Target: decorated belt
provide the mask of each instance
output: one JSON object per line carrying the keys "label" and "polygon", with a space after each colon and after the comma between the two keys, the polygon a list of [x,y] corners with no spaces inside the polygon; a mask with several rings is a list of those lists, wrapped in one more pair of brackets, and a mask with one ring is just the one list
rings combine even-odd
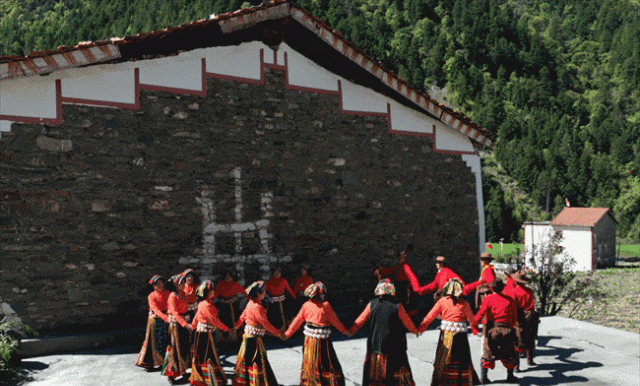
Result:
{"label": "decorated belt", "polygon": [[246,335],[255,337],[258,336],[264,336],[266,332],[267,331],[263,328],[257,326],[245,325],[244,332]]}
{"label": "decorated belt", "polygon": [[196,303],[189,304],[188,310],[191,311],[197,310],[198,306],[198,305],[197,301]]}
{"label": "decorated belt", "polygon": [[465,322],[459,322],[445,321],[443,320],[440,325],[441,330],[452,332],[466,332],[467,330],[467,326]]}
{"label": "decorated belt", "polygon": [[[170,314],[168,316],[169,323],[177,323],[179,322],[175,319],[174,315]],[[190,315],[186,314],[181,314],[182,317],[188,322],[189,322],[191,318]]]}
{"label": "decorated belt", "polygon": [[269,301],[270,303],[283,302],[285,299],[285,294],[283,294],[279,296],[271,296],[270,294]]}
{"label": "decorated belt", "polygon": [[151,319],[155,319],[157,317],[153,311],[149,311],[149,314],[148,318]]}
{"label": "decorated belt", "polygon": [[311,338],[320,339],[328,339],[331,333],[331,328],[329,327],[318,326],[314,325],[306,324],[303,331],[304,335]]}
{"label": "decorated belt", "polygon": [[204,323],[198,322],[196,329],[197,332],[202,332],[206,333],[213,332],[215,329],[215,327],[211,325]]}
{"label": "decorated belt", "polygon": [[238,300],[237,296],[234,296],[229,298],[225,298],[219,297],[218,300],[219,302],[228,304],[233,303],[237,301],[239,301]]}

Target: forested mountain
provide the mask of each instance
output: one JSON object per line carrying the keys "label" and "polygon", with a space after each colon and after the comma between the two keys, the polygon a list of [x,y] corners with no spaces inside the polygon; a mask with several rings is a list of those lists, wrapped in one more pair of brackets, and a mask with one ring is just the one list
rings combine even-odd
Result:
{"label": "forested mountain", "polygon": [[[574,206],[595,206],[612,208],[619,223],[619,237],[640,240],[640,0],[297,0],[295,4],[309,11],[411,83],[427,92],[434,87],[444,89],[449,103],[489,130],[497,143],[493,156],[541,210],[527,210],[493,178],[485,177],[485,193],[488,239],[516,240],[522,221],[552,218],[565,204],[565,197]],[[17,54],[75,44],[80,41],[130,35],[176,25],[256,4],[261,1],[217,0],[30,0],[0,0],[0,55]]]}

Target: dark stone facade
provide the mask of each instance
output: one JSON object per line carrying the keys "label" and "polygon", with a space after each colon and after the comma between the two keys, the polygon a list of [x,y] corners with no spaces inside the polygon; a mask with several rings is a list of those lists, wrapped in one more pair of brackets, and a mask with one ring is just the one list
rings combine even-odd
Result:
{"label": "dark stone facade", "polygon": [[[16,123],[0,140],[0,239],[0,298],[14,309],[24,322],[37,329],[108,325],[135,320],[144,323],[146,282],[156,272],[167,277],[186,268],[179,259],[201,256],[203,248],[203,214],[199,196],[209,188],[218,224],[237,221],[236,183],[230,172],[241,169],[242,206],[240,212],[243,221],[255,221],[264,215],[259,199],[266,193],[272,194],[269,249],[276,256],[289,256],[292,261],[282,264],[286,277],[293,283],[300,263],[312,264],[315,279],[325,281],[336,307],[356,304],[373,296],[375,264],[392,265],[399,250],[409,242],[416,247],[409,260],[423,282],[432,280],[435,270],[431,258],[445,254],[453,267],[466,281],[477,278],[478,221],[474,175],[459,155],[433,153],[430,138],[390,135],[385,117],[340,114],[338,96],[285,89],[282,71],[266,69],[265,86],[210,79],[206,98],[147,91],[140,93],[141,107],[138,111],[71,105],[63,106],[64,123],[58,127]],[[240,254],[252,255],[265,248],[257,231],[244,231]],[[232,255],[239,250],[232,235],[220,234],[216,239],[217,253]],[[222,263],[204,268],[193,265],[204,275],[218,275],[226,266]],[[246,266],[247,281],[261,276],[256,264]]]}

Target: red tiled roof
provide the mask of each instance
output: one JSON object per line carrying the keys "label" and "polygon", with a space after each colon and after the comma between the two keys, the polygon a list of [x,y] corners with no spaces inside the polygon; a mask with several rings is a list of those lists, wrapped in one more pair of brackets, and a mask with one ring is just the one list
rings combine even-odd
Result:
{"label": "red tiled roof", "polygon": [[[273,0],[261,5],[219,15],[211,19],[205,19],[178,26],[132,36],[92,42],[81,42],[74,47],[61,46],[54,50],[33,52],[26,56],[13,55],[0,57],[0,80],[44,74],[67,68],[97,64],[140,60],[173,55],[192,49],[240,43],[244,37],[239,37],[236,42],[231,36],[239,31],[248,31],[259,23],[285,20],[283,24],[287,24],[292,19],[337,51],[342,57],[376,78],[383,84],[385,89],[395,93],[476,142],[492,148],[494,144],[488,132],[464,115],[445,105],[439,103],[390,71],[379,62],[372,59],[364,52],[335,31],[306,11],[296,7],[287,0]],[[259,37],[264,41],[268,38],[264,35]],[[270,28],[279,27],[273,24]]]}
{"label": "red tiled roof", "polygon": [[605,215],[609,214],[613,220],[617,223],[615,219],[608,208],[594,208],[566,207],[549,223],[553,226],[583,226],[588,227],[595,226]]}

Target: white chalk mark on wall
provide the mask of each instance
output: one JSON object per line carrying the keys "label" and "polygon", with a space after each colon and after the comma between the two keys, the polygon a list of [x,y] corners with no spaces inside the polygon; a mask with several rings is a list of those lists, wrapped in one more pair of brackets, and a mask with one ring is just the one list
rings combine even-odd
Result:
{"label": "white chalk mark on wall", "polygon": [[[203,218],[203,245],[200,256],[190,257],[184,257],[180,259],[180,264],[191,265],[197,264],[201,266],[202,279],[207,279],[214,265],[222,263],[230,265],[234,263],[240,284],[246,284],[247,273],[246,269],[248,264],[259,264],[262,278],[267,279],[273,266],[285,262],[291,262],[291,256],[287,255],[280,256],[272,252],[271,241],[273,237],[269,230],[270,218],[273,217],[271,203],[274,195],[270,192],[261,193],[260,204],[262,218],[255,221],[243,221],[243,210],[245,206],[242,195],[242,189],[241,168],[235,168],[231,173],[235,183],[235,206],[234,210],[235,218],[235,223],[220,223],[216,221],[216,206],[213,198],[214,192],[208,187],[203,187],[200,197],[195,198],[201,206]],[[260,242],[260,249],[258,253],[248,254],[243,253],[243,234],[247,232],[256,232]],[[235,249],[233,254],[218,253],[217,238],[225,234],[232,234],[235,242]]]}

